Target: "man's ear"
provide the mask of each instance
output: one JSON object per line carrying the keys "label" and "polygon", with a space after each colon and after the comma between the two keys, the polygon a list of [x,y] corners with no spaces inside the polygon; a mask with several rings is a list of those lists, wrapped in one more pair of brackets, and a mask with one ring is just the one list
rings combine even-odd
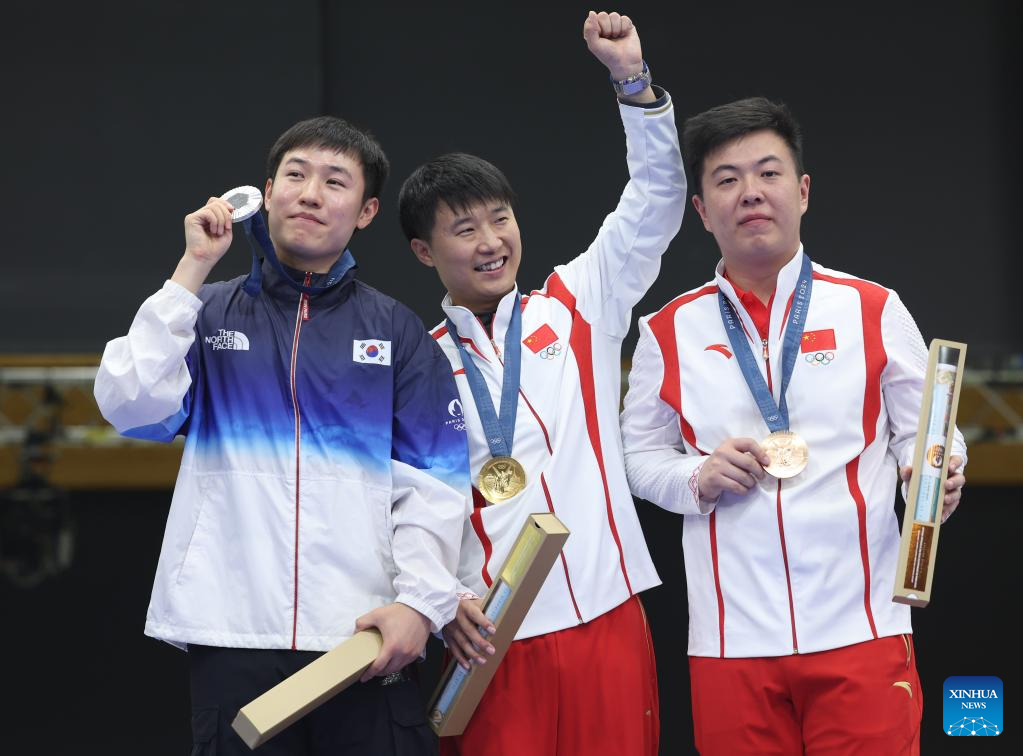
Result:
{"label": "man's ear", "polygon": [[808,174],[804,174],[801,178],[799,187],[800,193],[800,198],[801,214],[804,214],[808,208],[808,204],[810,184],[810,177]]}
{"label": "man's ear", "polygon": [[699,195],[694,194],[692,198],[692,203],[695,209],[701,218],[705,227],[708,232],[712,232],[707,218],[705,205]]}
{"label": "man's ear", "polygon": [[423,264],[429,267],[435,267],[430,248],[428,243],[418,238],[413,238],[410,242],[410,248],[419,261]]}
{"label": "man's ear", "polygon": [[267,178],[264,193],[264,207],[268,207],[271,198],[272,188],[273,181],[272,178]]}
{"label": "man's ear", "polygon": [[379,211],[379,199],[375,197],[370,197],[364,204],[361,210],[356,226],[360,230],[365,229],[372,221]]}

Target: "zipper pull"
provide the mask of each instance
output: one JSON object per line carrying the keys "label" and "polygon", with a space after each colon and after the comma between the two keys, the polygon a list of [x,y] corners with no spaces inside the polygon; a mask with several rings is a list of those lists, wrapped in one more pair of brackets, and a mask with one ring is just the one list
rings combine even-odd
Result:
{"label": "zipper pull", "polygon": [[765,361],[769,359],[768,344],[768,339],[762,339],[763,357]]}
{"label": "zipper pull", "polygon": [[302,320],[307,322],[310,318],[310,312],[308,295],[303,293],[302,298]]}

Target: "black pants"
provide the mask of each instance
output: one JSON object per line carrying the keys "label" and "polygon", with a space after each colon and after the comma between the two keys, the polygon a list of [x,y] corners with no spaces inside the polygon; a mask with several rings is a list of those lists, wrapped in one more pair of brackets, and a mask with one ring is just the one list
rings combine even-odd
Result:
{"label": "black pants", "polygon": [[402,679],[383,686],[379,677],[367,683],[355,683],[252,751],[230,726],[240,708],[320,656],[317,652],[220,648],[190,645],[188,651],[192,705],[193,756],[239,756],[253,753],[264,756],[433,756],[436,752],[436,739],[426,721],[424,704],[413,664],[407,667]]}

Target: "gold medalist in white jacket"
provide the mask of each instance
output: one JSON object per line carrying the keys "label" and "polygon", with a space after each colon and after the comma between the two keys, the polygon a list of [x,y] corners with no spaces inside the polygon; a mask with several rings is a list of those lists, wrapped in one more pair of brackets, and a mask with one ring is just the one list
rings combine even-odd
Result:
{"label": "gold medalist in white jacket", "polygon": [[[495,406],[499,406],[503,374],[502,358],[494,344],[503,345],[513,306],[522,308],[521,376],[513,455],[526,468],[527,484],[523,492],[499,504],[476,507],[465,528],[458,577],[472,591],[481,596],[506,557],[528,513],[553,511],[571,531],[560,560],[556,563],[515,638],[520,639],[572,627],[606,613],[639,592],[660,583],[648,552],[625,474],[618,417],[621,388],[621,343],[629,328],[632,309],[657,277],[661,256],[680,227],[686,195],[686,184],[670,98],[654,109],[619,105],[625,129],[630,178],[617,207],[605,220],[590,248],[566,265],[557,266],[542,288],[522,297],[513,290],[502,299],[493,320],[493,340],[472,312],[445,299],[442,306],[483,375]],[[456,347],[443,323],[432,331],[453,366],[469,439],[471,475],[475,476],[491,456]]]}

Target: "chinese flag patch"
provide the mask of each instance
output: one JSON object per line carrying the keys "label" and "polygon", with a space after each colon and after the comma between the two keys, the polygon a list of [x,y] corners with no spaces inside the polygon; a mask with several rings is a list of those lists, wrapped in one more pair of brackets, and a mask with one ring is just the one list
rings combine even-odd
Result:
{"label": "chinese flag patch", "polygon": [[558,337],[552,328],[549,325],[545,324],[525,338],[522,343],[530,349],[534,354],[540,351],[556,341]]}
{"label": "chinese flag patch", "polygon": [[837,349],[834,329],[825,329],[821,330],[803,332],[801,343],[800,353],[810,353],[825,350],[832,350]]}

